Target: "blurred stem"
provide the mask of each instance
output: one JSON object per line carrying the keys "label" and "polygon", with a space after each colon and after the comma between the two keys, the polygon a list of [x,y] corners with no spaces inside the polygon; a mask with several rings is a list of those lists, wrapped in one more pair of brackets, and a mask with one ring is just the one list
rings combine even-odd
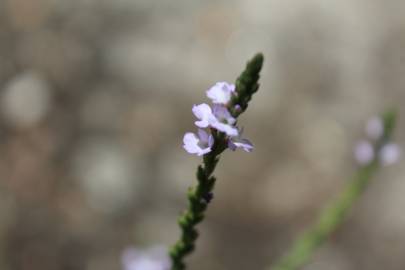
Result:
{"label": "blurred stem", "polygon": [[[270,269],[275,270],[293,270],[298,269],[303,266],[309,261],[316,249],[322,245],[329,237],[344,221],[350,210],[356,201],[364,191],[368,185],[372,177],[380,167],[378,156],[376,153],[374,160],[367,166],[360,167],[355,175],[344,190],[336,200],[330,204],[330,206],[323,210],[317,222],[295,242],[289,252],[278,262]],[[390,140],[396,124],[396,114],[395,110],[390,110],[381,115],[384,126],[384,133],[380,140],[375,143],[375,153],[379,152],[381,148],[385,144]]]}
{"label": "blurred stem", "polygon": [[[195,243],[198,236],[198,232],[195,226],[204,219],[204,214],[213,195],[212,193],[216,179],[212,175],[219,160],[219,156],[227,147],[228,142],[225,134],[211,130],[214,137],[214,144],[210,153],[203,156],[203,164],[198,167],[196,176],[198,181],[196,186],[189,189],[188,194],[188,207],[184,213],[179,217],[178,222],[181,229],[181,234],[180,239],[170,248],[170,255],[172,263],[172,270],[182,270],[187,268],[184,262],[185,257],[195,249]],[[263,55],[260,53],[253,57],[237,80],[236,85],[236,94],[228,106],[230,111],[234,117],[238,117],[243,111],[245,111],[252,96],[259,88],[258,80],[260,71],[263,63]],[[237,104],[240,109],[235,109]]]}
{"label": "blurred stem", "polygon": [[310,260],[315,250],[325,242],[328,238],[342,223],[358,197],[360,196],[367,186],[372,176],[377,170],[379,166],[377,162],[370,163],[370,165],[360,168],[354,178],[340,195],[341,196],[322,212],[317,222],[314,226],[301,236],[292,247],[287,255],[280,260],[271,270],[293,270],[303,266]]}

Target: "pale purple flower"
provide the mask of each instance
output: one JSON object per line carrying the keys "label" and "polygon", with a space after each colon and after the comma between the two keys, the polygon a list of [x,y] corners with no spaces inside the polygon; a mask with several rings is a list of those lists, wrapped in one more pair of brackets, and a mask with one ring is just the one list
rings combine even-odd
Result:
{"label": "pale purple flower", "polygon": [[238,134],[237,128],[233,126],[236,122],[236,119],[233,117],[225,106],[217,104],[213,106],[213,109],[208,105],[204,103],[198,105],[194,105],[192,110],[194,114],[199,120],[195,122],[196,126],[203,128],[210,126],[220,131],[225,133],[229,136],[235,136]]}
{"label": "pale purple flower", "polygon": [[157,247],[146,250],[140,250],[130,247],[124,250],[122,254],[121,260],[123,268],[123,270],[169,270],[171,265],[169,257],[167,256],[167,252],[166,248],[161,247]]}
{"label": "pale purple flower", "polygon": [[366,165],[370,163],[374,158],[374,156],[375,156],[373,147],[371,143],[365,140],[362,140],[356,144],[354,151],[354,156],[357,162],[361,165]]}
{"label": "pale purple flower", "polygon": [[376,116],[372,118],[367,122],[365,130],[367,135],[370,139],[376,140],[380,139],[383,135],[384,131],[384,124],[382,119],[381,118],[381,117]]}
{"label": "pale purple flower", "polygon": [[253,150],[253,146],[251,142],[249,140],[245,139],[235,139],[235,137],[233,138],[231,138],[228,143],[228,147],[233,151],[234,151],[238,148],[242,148],[243,150],[247,152],[251,152]]}
{"label": "pale purple flower", "polygon": [[380,163],[384,166],[392,165],[398,161],[401,155],[401,150],[399,146],[397,144],[393,143],[388,143],[382,147],[379,153],[379,157]]}
{"label": "pale purple flower", "polygon": [[211,126],[216,129],[227,134],[229,136],[237,136],[238,134],[238,129],[233,125],[236,123],[236,119],[232,116],[226,107],[221,105],[214,105],[213,110],[213,115],[215,116],[215,120],[210,123]]}
{"label": "pale purple flower", "polygon": [[192,111],[199,121],[195,121],[196,126],[197,126],[201,128],[205,128],[209,126],[210,124],[211,123],[216,121],[215,116],[213,115],[211,107],[207,104],[203,103],[202,104],[196,105],[193,106]]}
{"label": "pale purple flower", "polygon": [[242,148],[243,150],[247,152],[251,152],[253,149],[253,144],[247,139],[241,137],[243,132],[242,128],[238,133],[239,133],[238,136],[234,137],[231,137],[228,142],[228,147],[233,151],[234,151],[238,148]]}
{"label": "pale purple flower", "polygon": [[[200,128],[197,135],[189,132],[184,135],[183,144],[184,149],[189,153],[201,156],[210,152],[214,142],[214,138],[212,134],[210,134],[203,130],[205,128],[209,128],[227,134],[228,147],[233,150],[240,148],[248,152],[252,151],[253,147],[252,143],[249,140],[242,138],[236,125],[236,118],[233,117],[227,106],[235,92],[235,85],[224,82],[218,82],[207,91],[207,96],[211,99],[214,104],[212,108],[207,104],[205,103],[193,106],[192,111],[196,118],[195,125]],[[241,106],[237,104],[233,109],[238,112],[242,110]]]}
{"label": "pale purple flower", "polygon": [[235,85],[233,84],[229,84],[226,82],[218,82],[213,86],[206,92],[209,99],[210,98],[214,104],[227,104],[230,100],[232,96],[232,95],[235,91]]}
{"label": "pale purple flower", "polygon": [[196,154],[197,156],[201,156],[208,153],[212,150],[211,148],[214,142],[213,136],[205,131],[199,128],[198,133],[198,137],[193,133],[189,132],[184,135],[183,141],[184,145],[183,146],[186,151],[191,154]]}

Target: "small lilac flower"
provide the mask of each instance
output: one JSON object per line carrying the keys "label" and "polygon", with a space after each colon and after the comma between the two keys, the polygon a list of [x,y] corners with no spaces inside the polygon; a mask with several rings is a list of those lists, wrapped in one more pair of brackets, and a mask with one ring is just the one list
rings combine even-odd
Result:
{"label": "small lilac flower", "polygon": [[378,140],[379,139],[383,136],[384,130],[384,125],[383,120],[379,117],[377,116],[372,118],[367,122],[365,130],[368,137],[374,140]]}
{"label": "small lilac flower", "polygon": [[129,247],[124,250],[122,254],[121,263],[122,261],[123,270],[169,270],[171,265],[170,260],[167,255],[167,250],[162,247],[157,247],[144,251],[139,250],[132,247]]}
{"label": "small lilac flower", "polygon": [[388,143],[382,147],[379,153],[379,159],[382,165],[385,166],[391,165],[397,162],[399,159],[401,155],[401,151],[398,145],[394,143]]}
{"label": "small lilac flower", "polygon": [[244,151],[248,152],[252,152],[253,148],[253,146],[251,142],[249,140],[245,139],[236,140],[233,138],[231,139],[230,139],[228,143],[228,147],[233,151],[234,151],[238,148],[242,148]]}
{"label": "small lilac flower", "polygon": [[184,143],[183,147],[188,153],[192,154],[196,154],[197,156],[201,156],[208,153],[212,150],[211,148],[214,142],[213,136],[205,131],[199,128],[198,133],[198,137],[193,133],[189,132],[184,135],[183,142]]}
{"label": "small lilac flower", "polygon": [[213,110],[213,115],[215,116],[215,120],[210,123],[211,126],[216,129],[227,134],[229,136],[237,136],[238,134],[238,129],[233,125],[236,123],[236,119],[232,116],[226,107],[221,105],[214,105]]}
{"label": "small lilac flower", "polygon": [[193,106],[192,111],[199,121],[195,121],[196,126],[197,126],[201,128],[205,128],[209,126],[210,124],[211,123],[216,121],[215,116],[213,115],[211,107],[207,104],[203,103],[202,104],[196,105]]}
{"label": "small lilac flower", "polygon": [[357,162],[361,165],[366,165],[370,163],[374,158],[374,151],[373,147],[371,143],[365,140],[358,142],[354,150],[354,155]]}
{"label": "small lilac flower", "polygon": [[195,122],[196,126],[203,128],[210,126],[220,131],[225,133],[229,136],[237,136],[237,129],[233,126],[237,119],[233,118],[226,107],[221,105],[214,105],[213,109],[208,105],[204,103],[198,105],[194,105],[192,110],[194,114],[199,120]]}
{"label": "small lilac flower", "polygon": [[218,82],[208,90],[206,91],[208,98],[210,98],[214,104],[227,104],[230,100],[232,96],[233,93],[235,93],[235,85],[233,84],[229,84],[226,82]]}
{"label": "small lilac flower", "polygon": [[238,136],[235,137],[231,137],[228,142],[228,147],[233,151],[234,151],[238,148],[242,148],[243,150],[247,152],[251,152],[253,149],[253,144],[248,140],[241,137],[243,132],[242,128],[238,133],[239,133]]}

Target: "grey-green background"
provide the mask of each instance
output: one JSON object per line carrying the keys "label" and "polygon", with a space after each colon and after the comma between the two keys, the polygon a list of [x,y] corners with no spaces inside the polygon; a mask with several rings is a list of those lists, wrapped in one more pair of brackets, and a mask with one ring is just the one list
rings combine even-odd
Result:
{"label": "grey-green background", "polygon": [[[353,144],[364,136],[363,125],[366,119],[388,107],[395,106],[405,115],[405,2],[376,0],[261,0],[241,1],[53,0],[0,0],[0,268],[6,270],[118,270],[121,250],[131,244],[139,248],[173,243],[179,234],[175,221],[178,214],[185,206],[185,189],[194,183],[194,171],[200,159],[186,154],[181,145],[184,132],[194,130],[191,105],[207,101],[204,91],[218,81],[234,81],[248,58],[262,50],[266,59],[261,81],[262,87],[239,122],[256,147],[253,153],[236,152],[224,154],[217,170],[219,181],[205,223],[200,227],[202,235],[196,253],[189,259],[191,270],[265,269],[288,248],[295,236],[311,224],[317,213],[349,180],[356,167],[352,157]],[[379,173],[344,225],[316,255],[308,270],[341,270],[374,269],[401,270],[405,268],[405,168],[402,162]],[[404,143],[405,127],[401,117],[396,135],[398,143]]]}

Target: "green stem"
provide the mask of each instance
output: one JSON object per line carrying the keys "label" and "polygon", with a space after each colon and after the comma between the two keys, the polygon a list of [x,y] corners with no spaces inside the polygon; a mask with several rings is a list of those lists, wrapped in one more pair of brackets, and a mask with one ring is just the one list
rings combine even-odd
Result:
{"label": "green stem", "polygon": [[[227,147],[227,139],[225,134],[211,130],[214,137],[214,144],[210,153],[204,155],[202,165],[198,166],[196,177],[197,177],[197,185],[189,189],[188,194],[188,206],[184,213],[179,217],[178,221],[181,231],[181,235],[177,242],[170,248],[170,255],[172,263],[172,270],[182,270],[187,268],[184,262],[185,257],[195,249],[195,243],[198,237],[198,232],[195,226],[204,219],[204,214],[213,195],[212,192],[217,179],[212,175],[219,160],[219,156]],[[263,54],[257,54],[252,60],[248,62],[246,68],[238,78],[236,84],[236,95],[228,105],[229,109],[234,117],[238,117],[243,111],[245,111],[252,96],[258,89],[259,73],[262,67],[263,61]]]}
{"label": "green stem", "polygon": [[212,193],[216,179],[212,174],[219,160],[219,155],[225,150],[224,145],[224,140],[219,140],[217,139],[212,152],[211,152],[204,156],[203,165],[198,166],[196,178],[198,182],[196,186],[189,189],[188,194],[188,207],[184,213],[179,217],[178,222],[182,232],[180,238],[170,250],[170,256],[172,260],[172,270],[181,270],[186,268],[184,261],[183,262],[185,256],[193,251],[195,247],[195,242],[198,236],[198,233],[195,226],[204,219],[204,213],[212,197]]}
{"label": "green stem", "polygon": [[[328,207],[322,212],[317,222],[295,242],[289,252],[278,262],[270,269],[275,270],[293,270],[298,269],[308,262],[317,248],[321,246],[328,238],[343,222],[354,204],[367,187],[372,177],[380,167],[379,165],[378,154],[368,166],[360,167],[357,173],[337,199]],[[390,140],[396,123],[396,114],[395,110],[389,110],[381,116],[384,126],[384,134],[375,144],[374,148],[376,154]]]}
{"label": "green stem", "polygon": [[373,163],[360,169],[353,179],[342,193],[339,198],[322,212],[316,224],[296,241],[287,255],[280,260],[271,270],[293,270],[303,266],[308,262],[317,248],[322,245],[344,220],[350,210],[357,199],[363,192],[367,186],[372,176],[378,169],[378,162],[373,162]]}

